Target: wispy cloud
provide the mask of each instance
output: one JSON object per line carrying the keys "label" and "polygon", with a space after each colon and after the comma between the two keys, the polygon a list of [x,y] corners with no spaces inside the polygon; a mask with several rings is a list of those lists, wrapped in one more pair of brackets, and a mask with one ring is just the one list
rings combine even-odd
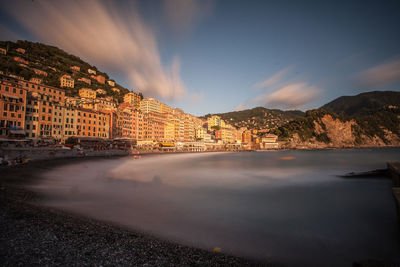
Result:
{"label": "wispy cloud", "polygon": [[247,108],[248,108],[248,104],[244,103],[243,103],[239,105],[235,108],[235,111],[241,111]]}
{"label": "wispy cloud", "polygon": [[185,34],[189,32],[193,26],[201,20],[211,15],[213,11],[216,3],[212,0],[164,0],[164,11],[166,15],[168,22],[172,28],[176,33],[181,33]]}
{"label": "wispy cloud", "polygon": [[295,66],[288,66],[265,80],[254,85],[255,88],[265,88],[275,86],[282,81],[283,77],[289,73],[294,67]]}
{"label": "wispy cloud", "polygon": [[400,81],[400,58],[396,58],[384,63],[368,69],[356,75],[356,80],[359,86],[363,89],[370,89],[377,88],[392,84]]}
{"label": "wispy cloud", "polygon": [[91,63],[122,74],[129,82],[131,87],[146,94],[166,99],[178,99],[183,97],[187,92],[180,76],[180,62],[178,58],[174,58],[169,66],[163,66],[158,49],[156,38],[153,32],[144,22],[138,13],[135,5],[127,3],[121,8],[114,2],[102,2],[94,0],[79,1],[14,1],[0,4],[1,8],[8,11],[19,23],[37,37],[41,41],[55,45],[87,60]]}
{"label": "wispy cloud", "polygon": [[320,93],[320,89],[316,87],[308,85],[309,84],[301,82],[299,83],[292,83],[270,94],[262,95],[256,97],[253,101],[257,103],[260,103],[268,107],[277,108],[290,108],[288,109],[298,108],[306,105],[316,100]]}
{"label": "wispy cloud", "polygon": [[204,92],[199,92],[201,93],[191,93],[189,96],[189,100],[191,104],[197,104],[202,101],[203,101],[205,96],[204,97]]}
{"label": "wispy cloud", "polygon": [[292,65],[283,69],[265,80],[265,81],[257,83],[254,87],[263,89],[263,92],[259,95],[237,106],[235,110],[237,111],[242,110],[250,106],[259,105],[269,108],[276,108],[291,109],[300,108],[315,101],[321,93],[321,89],[315,86],[310,85],[306,82],[302,81],[289,81],[286,77],[294,68]]}

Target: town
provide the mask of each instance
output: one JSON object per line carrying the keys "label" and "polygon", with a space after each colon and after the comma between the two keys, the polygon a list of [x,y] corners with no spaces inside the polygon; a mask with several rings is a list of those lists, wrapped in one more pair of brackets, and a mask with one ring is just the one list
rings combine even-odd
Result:
{"label": "town", "polygon": [[[39,146],[82,144],[92,148],[107,147],[111,140],[123,142],[133,149],[145,151],[174,151],[197,152],[204,151],[274,149],[279,148],[276,135],[269,134],[267,129],[249,129],[245,127],[237,128],[215,115],[202,119],[187,113],[180,109],[172,107],[151,97],[144,98],[142,94],[131,91],[125,94],[120,102],[112,96],[107,96],[105,90],[100,88],[96,90],[84,87],[76,88],[76,82],[72,76],[65,73],[59,77],[59,87],[50,86],[42,83],[42,77],[47,75],[46,71],[34,68],[36,76],[27,80],[23,77],[7,73],[0,73],[0,137],[3,143],[19,140],[30,140],[29,144]],[[113,80],[109,80],[92,69],[82,70],[77,66],[72,66],[71,71],[85,71],[90,78],[79,78],[79,84],[91,84],[93,80],[100,84],[109,84],[114,92],[120,92]],[[79,96],[67,96],[66,89],[77,89]],[[25,66],[29,63],[21,57],[13,57],[14,61]],[[16,52],[24,54],[24,48],[17,48]],[[2,48],[0,52],[5,55],[6,50]]]}

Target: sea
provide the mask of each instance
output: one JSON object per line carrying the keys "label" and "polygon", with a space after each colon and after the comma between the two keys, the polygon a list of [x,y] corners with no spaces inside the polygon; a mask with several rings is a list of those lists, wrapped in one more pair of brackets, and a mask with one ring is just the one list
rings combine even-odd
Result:
{"label": "sea", "polygon": [[44,196],[42,204],[104,221],[111,222],[178,243],[201,248],[211,251],[217,247],[229,254],[295,266],[351,266],[354,261],[373,259],[400,262],[400,234],[395,202],[392,192],[392,181],[383,177],[360,179],[347,179],[339,176],[351,172],[359,172],[386,168],[386,162],[400,161],[400,148],[384,148],[379,149],[326,150],[305,151],[291,150],[244,152],[222,152],[149,155],[138,157],[88,160],[52,168],[41,174],[42,179],[31,188]]}

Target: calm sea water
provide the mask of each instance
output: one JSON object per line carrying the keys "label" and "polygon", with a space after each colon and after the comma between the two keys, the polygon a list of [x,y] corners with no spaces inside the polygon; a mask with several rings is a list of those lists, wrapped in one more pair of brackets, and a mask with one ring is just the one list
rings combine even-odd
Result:
{"label": "calm sea water", "polygon": [[267,259],[294,266],[350,266],[354,260],[373,258],[400,261],[400,236],[394,200],[391,191],[391,181],[375,179],[345,179],[335,176],[354,171],[365,171],[386,167],[386,161],[400,161],[400,149],[374,149],[366,150],[283,151],[240,153],[216,153],[153,155],[136,160],[131,158],[86,161],[80,164],[66,165],[44,173],[41,182],[33,188],[47,196],[44,204],[103,220],[110,221],[188,245],[209,249],[220,247],[224,252],[254,258]]}

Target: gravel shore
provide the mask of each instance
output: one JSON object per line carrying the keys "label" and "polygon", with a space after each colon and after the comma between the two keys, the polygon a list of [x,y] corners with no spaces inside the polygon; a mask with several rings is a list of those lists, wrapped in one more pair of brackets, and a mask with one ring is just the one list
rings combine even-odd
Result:
{"label": "gravel shore", "polygon": [[24,188],[26,184],[34,183],[39,179],[38,174],[45,169],[49,169],[67,163],[80,162],[87,159],[63,159],[59,160],[34,162],[10,168],[0,168],[0,266],[52,266],[56,265],[71,266],[93,265],[98,266],[110,265],[115,266],[279,266],[274,264],[250,260],[242,258],[185,246],[133,231],[122,227],[45,207],[35,204],[42,197]]}

